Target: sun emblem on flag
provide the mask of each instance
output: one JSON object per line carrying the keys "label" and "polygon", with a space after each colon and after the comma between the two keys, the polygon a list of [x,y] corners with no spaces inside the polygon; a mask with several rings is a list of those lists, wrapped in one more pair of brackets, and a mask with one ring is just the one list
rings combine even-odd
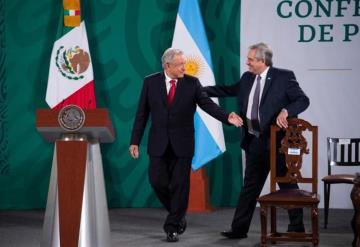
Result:
{"label": "sun emblem on flag", "polygon": [[90,58],[89,53],[82,49],[78,46],[71,47],[67,49],[63,48],[65,47],[61,45],[57,51],[56,60],[56,65],[63,76],[69,79],[77,80],[82,79],[85,77],[82,75],[88,68],[90,63]]}
{"label": "sun emblem on flag", "polygon": [[205,67],[205,65],[202,59],[196,56],[192,55],[186,57],[185,66],[185,73],[190,75],[198,77],[204,71]]}

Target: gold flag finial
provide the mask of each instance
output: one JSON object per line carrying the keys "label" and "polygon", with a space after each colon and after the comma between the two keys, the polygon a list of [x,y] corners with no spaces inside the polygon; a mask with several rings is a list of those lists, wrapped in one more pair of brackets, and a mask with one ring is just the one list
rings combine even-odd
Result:
{"label": "gold flag finial", "polygon": [[80,25],[81,20],[80,1],[81,0],[63,0],[64,14],[64,25],[70,27],[75,27]]}

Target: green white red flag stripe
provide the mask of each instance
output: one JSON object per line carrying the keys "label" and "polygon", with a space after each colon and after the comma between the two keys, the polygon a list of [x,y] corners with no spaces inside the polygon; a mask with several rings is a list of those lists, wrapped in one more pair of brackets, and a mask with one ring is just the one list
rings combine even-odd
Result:
{"label": "green white red flag stripe", "polygon": [[64,10],[64,15],[71,16],[79,16],[81,14],[80,10]]}

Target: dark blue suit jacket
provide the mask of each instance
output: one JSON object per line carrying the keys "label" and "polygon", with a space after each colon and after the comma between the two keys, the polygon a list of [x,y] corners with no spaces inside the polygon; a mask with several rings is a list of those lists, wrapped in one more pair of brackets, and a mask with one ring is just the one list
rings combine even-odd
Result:
{"label": "dark blue suit jacket", "polygon": [[175,97],[170,108],[167,103],[167,94],[165,82],[165,74],[162,72],[145,77],[143,86],[133,127],[131,139],[131,144],[139,145],[143,135],[149,116],[151,117],[151,124],[148,143],[148,153],[152,156],[160,156],[164,154],[168,144],[171,144],[176,156],[181,157],[192,157],[194,154],[194,115],[197,105],[212,116],[221,121],[228,124],[228,114],[210,99],[204,91],[198,79],[192,76],[186,75],[178,80]]}
{"label": "dark blue suit jacket", "polygon": [[[288,70],[270,67],[268,71],[260,102],[259,110],[261,134],[266,137],[269,137],[270,133],[270,126],[276,123],[276,119],[278,115],[283,108],[287,109],[288,113],[288,117],[295,117],[309,106],[309,99],[300,87],[293,72]],[[230,96],[237,97],[240,114],[245,124],[244,138],[242,144],[243,149],[247,150],[247,145],[250,137],[246,125],[246,114],[250,92],[256,76],[250,72],[245,72],[239,81],[232,85],[228,86],[215,86],[205,87],[204,89],[210,97],[225,97]]]}

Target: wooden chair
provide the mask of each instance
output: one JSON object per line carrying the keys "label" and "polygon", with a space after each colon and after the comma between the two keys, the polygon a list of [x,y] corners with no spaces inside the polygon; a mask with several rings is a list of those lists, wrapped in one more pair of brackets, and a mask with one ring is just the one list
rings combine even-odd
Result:
{"label": "wooden chair", "polygon": [[[318,132],[317,126],[313,126],[305,120],[295,118],[288,120],[288,127],[285,131],[285,137],[281,140],[281,144],[276,142],[278,135],[283,134],[283,130],[276,126],[271,126],[270,175],[270,193],[259,197],[258,201],[260,204],[261,230],[261,246],[267,246],[267,242],[275,243],[279,241],[313,242],[313,246],[318,246],[319,240],[318,205],[320,201],[317,191],[318,159],[318,154],[317,150],[318,146],[317,140],[318,136]],[[292,209],[293,208],[310,208],[312,227],[312,232],[308,233],[290,232],[286,232],[282,233],[277,231],[276,216],[276,208]],[[304,178],[301,172],[303,159],[303,154],[309,154],[308,144],[303,134],[304,131],[310,131],[312,138],[311,164],[305,164],[311,167],[311,176]],[[285,176],[279,177],[276,174],[276,154],[277,150],[281,154],[285,154],[285,160],[288,170]],[[311,184],[311,191],[307,191],[299,189],[278,190],[275,183],[304,183]],[[267,233],[267,216],[268,208],[271,208],[271,228],[270,233]]]}
{"label": "wooden chair", "polygon": [[352,175],[351,173],[345,174],[333,174],[332,168],[336,166],[340,167],[349,167],[360,166],[360,162],[359,149],[360,138],[332,138],[328,137],[327,140],[328,171],[328,175],[322,178],[324,185],[324,228],[327,229],[330,195],[330,188],[331,184],[353,184],[355,177],[355,171]]}

